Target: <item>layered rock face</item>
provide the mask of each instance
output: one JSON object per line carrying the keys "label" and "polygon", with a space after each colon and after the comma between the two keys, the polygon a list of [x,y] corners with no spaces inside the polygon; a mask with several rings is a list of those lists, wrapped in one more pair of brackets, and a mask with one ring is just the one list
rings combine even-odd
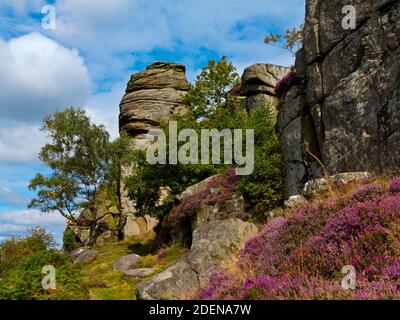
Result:
{"label": "layered rock face", "polygon": [[363,0],[354,2],[357,20],[356,30],[343,30],[342,21],[345,16],[342,12],[342,8],[350,3],[345,0],[308,0],[306,7],[305,35],[304,48],[298,52],[296,59],[296,71],[302,80],[302,84],[291,89],[279,113],[278,125],[285,162],[286,175],[285,182],[286,197],[299,193],[306,182],[322,176],[320,161],[322,161],[328,174],[356,171],[368,171],[372,172],[400,168],[400,0]]}
{"label": "layered rock face", "polygon": [[120,111],[119,120],[120,130],[124,130],[130,134],[135,140],[137,147],[142,148],[146,146],[146,138],[145,134],[150,130],[159,127],[161,121],[168,120],[174,115],[181,115],[187,111],[187,107],[184,103],[183,99],[189,87],[185,74],[185,66],[173,63],[157,62],[147,67],[146,70],[133,75],[128,83],[126,92],[120,104]]}
{"label": "layered rock face", "polygon": [[246,110],[250,110],[255,106],[259,104],[270,104],[273,108],[274,115],[276,116],[277,112],[278,101],[275,89],[277,82],[283,78],[286,74],[290,72],[290,68],[269,64],[263,64],[259,63],[250,66],[244,70],[241,81],[241,95],[246,97],[245,104]]}
{"label": "layered rock face", "polygon": [[[127,85],[126,92],[122,99],[120,106],[119,124],[120,130],[124,130],[132,137],[134,144],[134,148],[144,150],[150,143],[152,138],[147,135],[149,131],[160,127],[161,121],[169,120],[174,115],[182,115],[187,111],[187,107],[184,102],[184,97],[189,88],[189,84],[186,78],[185,71],[185,66],[176,63],[156,62],[147,67],[145,70],[133,75]],[[124,230],[125,237],[138,236],[153,229],[158,224],[157,220],[148,216],[142,217],[136,217],[133,205],[122,185],[121,196],[121,200],[122,212],[128,216]],[[130,173],[130,168],[123,168],[126,176]]]}

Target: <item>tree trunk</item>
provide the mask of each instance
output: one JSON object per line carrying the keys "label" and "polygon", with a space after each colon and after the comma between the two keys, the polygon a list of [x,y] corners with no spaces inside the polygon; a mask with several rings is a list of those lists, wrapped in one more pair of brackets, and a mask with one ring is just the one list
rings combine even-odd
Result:
{"label": "tree trunk", "polygon": [[90,229],[89,238],[86,246],[93,247],[96,242],[98,234],[98,231],[96,227],[97,223],[95,222],[90,225]]}

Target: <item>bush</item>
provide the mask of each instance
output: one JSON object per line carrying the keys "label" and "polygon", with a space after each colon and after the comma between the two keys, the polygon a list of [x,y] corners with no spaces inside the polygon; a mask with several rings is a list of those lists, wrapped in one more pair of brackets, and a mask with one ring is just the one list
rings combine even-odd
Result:
{"label": "bush", "polygon": [[[0,251],[2,259],[0,259],[0,276],[2,279],[0,282],[0,300],[7,299],[7,300],[66,299],[86,299],[88,293],[81,280],[79,269],[75,268],[69,258],[62,255],[55,249],[55,244],[52,236],[41,228],[36,228],[31,230],[29,235],[24,238],[14,238],[7,240],[0,245]],[[41,283],[45,275],[42,272],[42,268],[48,265],[55,267],[56,271],[56,290],[43,290]]]}
{"label": "bush", "polygon": [[64,232],[63,237],[63,248],[65,252],[70,252],[80,247],[81,246],[76,240],[75,234],[71,228],[67,227]]}
{"label": "bush", "polygon": [[390,183],[390,191],[393,192],[399,193],[400,191],[400,177],[396,177],[392,179]]}
{"label": "bush", "polygon": [[36,228],[28,230],[28,235],[23,239],[16,237],[7,240],[0,244],[0,277],[20,264],[23,260],[31,255],[36,252],[50,249],[55,247],[55,242],[53,236],[45,231],[43,228]]}
{"label": "bush", "polygon": [[[57,250],[51,250],[43,251],[43,250],[34,253],[23,261],[19,266],[7,273],[0,283],[0,300],[44,300],[55,299],[59,300],[76,299],[87,299],[88,295],[88,291],[82,284],[79,270],[74,267],[69,258],[62,256]],[[56,270],[56,290],[46,290],[42,288],[42,280],[45,275],[42,272],[42,268],[48,265],[53,266]]]}
{"label": "bush", "polygon": [[273,209],[281,205],[283,201],[283,155],[280,148],[279,140],[274,128],[274,122],[270,106],[260,105],[254,107],[247,124],[245,128],[253,128],[255,131],[255,165],[253,174],[244,177],[239,184],[238,189],[243,196],[250,207],[252,216],[257,220],[266,221],[268,211]]}

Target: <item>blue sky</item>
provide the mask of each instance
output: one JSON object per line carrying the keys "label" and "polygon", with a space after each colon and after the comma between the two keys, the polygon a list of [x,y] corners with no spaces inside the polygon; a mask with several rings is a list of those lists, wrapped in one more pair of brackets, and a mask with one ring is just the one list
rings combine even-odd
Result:
{"label": "blue sky", "polygon": [[[283,50],[263,44],[263,37],[270,32],[281,32],[286,28],[300,26],[304,17],[304,0],[246,0],[112,0],[1,0],[0,5],[0,241],[14,235],[23,235],[27,227],[43,226],[55,234],[59,241],[66,222],[56,214],[43,214],[34,210],[28,210],[26,206],[33,194],[27,190],[28,181],[38,172],[47,172],[37,158],[38,150],[47,141],[39,129],[43,116],[70,106],[84,107],[95,122],[105,124],[115,138],[118,133],[118,106],[130,75],[155,61],[172,61],[186,64],[188,81],[192,81],[208,60],[227,56],[241,73],[245,67],[258,62],[290,65],[293,61],[292,55]],[[56,8],[56,30],[43,30],[41,23],[43,16],[41,8],[49,3]]]}

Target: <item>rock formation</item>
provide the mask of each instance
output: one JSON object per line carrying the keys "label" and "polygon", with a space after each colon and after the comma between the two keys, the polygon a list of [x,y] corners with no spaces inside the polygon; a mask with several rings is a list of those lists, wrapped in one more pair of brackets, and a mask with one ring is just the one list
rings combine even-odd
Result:
{"label": "rock formation", "polygon": [[258,104],[270,104],[273,108],[275,117],[277,113],[278,101],[275,89],[277,82],[285,76],[290,70],[290,68],[269,64],[263,64],[259,63],[250,66],[244,70],[241,81],[241,95],[246,97],[245,106],[248,111]]}
{"label": "rock formation", "polygon": [[[187,107],[184,102],[184,97],[189,88],[185,73],[185,66],[176,63],[156,62],[147,67],[145,70],[133,75],[127,85],[126,92],[122,99],[120,106],[119,124],[120,130],[124,130],[132,137],[135,148],[143,150],[148,146],[151,140],[146,134],[152,129],[159,128],[161,121],[169,120],[174,115],[179,115],[183,114],[187,111]],[[126,237],[140,235],[153,229],[157,224],[157,220],[149,216],[141,217],[136,217],[134,208],[132,202],[128,197],[122,185],[121,200],[122,212],[127,215],[127,219],[124,231]],[[124,168],[125,173],[129,175],[129,168]]]}
{"label": "rock formation", "polygon": [[342,19],[346,16],[340,12],[349,1],[341,0],[324,1],[320,0],[307,0],[306,11],[304,48],[296,55],[296,71],[303,83],[294,87],[288,92],[285,103],[281,106],[278,119],[278,128],[285,160],[285,192],[286,197],[300,193],[304,185],[308,181],[322,176],[320,161],[324,164],[326,174],[330,175],[343,172],[366,171],[372,172],[398,168],[400,163],[400,2],[395,0],[372,0],[356,1],[355,5],[357,21],[356,30],[343,30]]}

